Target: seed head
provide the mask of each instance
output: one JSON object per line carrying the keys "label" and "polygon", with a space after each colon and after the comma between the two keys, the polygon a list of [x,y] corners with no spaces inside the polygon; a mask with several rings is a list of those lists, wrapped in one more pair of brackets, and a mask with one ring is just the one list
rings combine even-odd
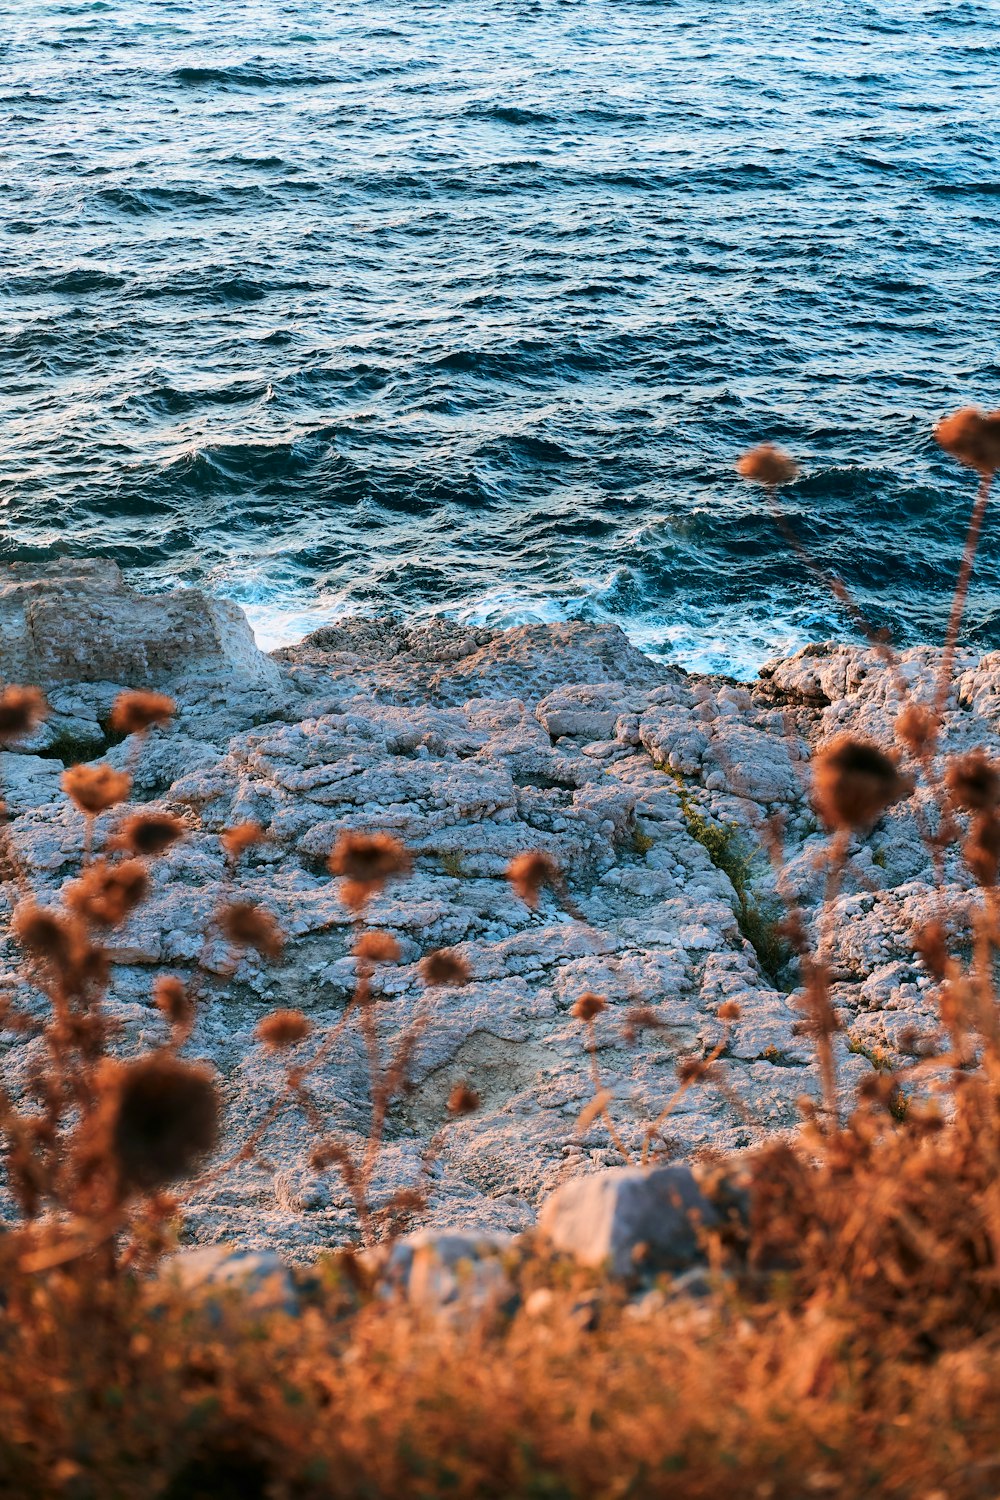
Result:
{"label": "seed head", "polygon": [[740,1019],[741,1013],[740,1005],[734,1001],[726,1001],[721,1004],[716,1013],[719,1020],[728,1023],[736,1022]]}
{"label": "seed head", "polygon": [[81,764],[68,768],[63,774],[60,785],[82,813],[94,816],[127,799],[131,790],[131,778],[127,773],[118,771],[105,762],[94,765]]}
{"label": "seed head", "polygon": [[916,950],[930,972],[939,980],[944,979],[948,962],[948,936],[945,926],[939,921],[933,920],[925,923],[914,931],[914,942]]}
{"label": "seed head", "polygon": [[67,917],[29,901],[19,906],[14,913],[12,929],[21,946],[35,958],[62,970],[74,964],[86,946],[86,935],[79,922],[74,917]]}
{"label": "seed head", "polygon": [[9,685],[0,692],[0,743],[16,740],[32,732],[48,715],[50,711],[44,697],[37,688]]}
{"label": "seed head", "polygon": [[112,1107],[111,1142],[121,1181],[126,1190],[152,1190],[190,1175],[200,1160],[212,1150],[218,1137],[219,1107],[216,1087],[207,1068],[180,1060],[165,1053],[155,1053],[121,1066],[115,1083]]}
{"label": "seed head", "polygon": [[769,487],[773,487],[793,482],[799,475],[798,465],[785,451],[771,443],[763,443],[748,451],[739,458],[736,465],[737,471],[741,476]]}
{"label": "seed head", "polygon": [[267,835],[259,823],[252,821],[246,821],[225,830],[219,835],[220,843],[227,857],[235,863],[250,848],[266,840]]}
{"label": "seed head", "polygon": [[123,823],[115,838],[116,846],[125,848],[135,855],[151,857],[161,854],[172,844],[184,836],[185,830],[184,824],[171,814],[142,812],[132,815]]}
{"label": "seed head", "polygon": [[153,992],[154,1003],[173,1028],[186,1029],[190,1026],[194,1012],[194,1003],[184,983],[179,977],[172,975],[161,975],[156,980]]}
{"label": "seed head", "polygon": [[966,407],[939,421],[934,430],[934,436],[943,449],[962,464],[984,475],[993,475],[1000,466],[1000,411],[986,413],[975,407]]}
{"label": "seed head", "polygon": [[993,811],[978,815],[963,848],[966,861],[977,882],[984,887],[995,887],[1000,869],[1000,817]]}
{"label": "seed head", "polygon": [[401,955],[400,944],[389,933],[378,931],[369,931],[360,935],[354,945],[354,953],[357,958],[371,962],[397,962]]}
{"label": "seed head", "polygon": [[955,804],[965,810],[983,812],[994,809],[1000,802],[1000,769],[980,748],[950,762],[944,780]]}
{"label": "seed head", "polygon": [[255,948],[263,957],[274,958],[280,956],[284,942],[283,935],[273,915],[265,909],[250,902],[230,902],[220,913],[219,922],[224,935],[237,948]]}
{"label": "seed head", "polygon": [[543,887],[558,887],[561,883],[561,872],[553,856],[543,851],[530,851],[517,856],[508,864],[507,877],[514,890],[529,907],[533,908],[537,906],[539,894]]}
{"label": "seed head", "polygon": [[118,695],[113,706],[110,721],[112,729],[123,734],[144,733],[154,725],[165,726],[176,712],[176,703],[169,697],[160,693],[145,691],[128,691]]}
{"label": "seed head", "polygon": [[570,1012],[573,1017],[585,1023],[593,1021],[607,1006],[606,998],[591,992],[586,992],[577,998],[572,1007]]}
{"label": "seed head", "polygon": [[391,879],[408,876],[412,868],[412,858],[405,846],[392,836],[384,833],[369,834],[347,831],[340,834],[327,863],[331,873],[344,881],[340,890],[341,899],[352,909],[359,910]]}
{"label": "seed head", "polygon": [[912,791],[912,783],[900,774],[894,762],[872,743],[844,734],[833,739],[817,753],[813,768],[813,802],[822,819],[830,829],[859,830],[873,825],[886,809]]}
{"label": "seed head", "polygon": [[626,1013],[622,1029],[626,1041],[631,1042],[643,1031],[647,1029],[658,1029],[663,1025],[653,1006],[637,1004],[629,1007]]}
{"label": "seed head", "polygon": [[145,867],[139,860],[127,860],[112,864],[101,858],[88,867],[80,878],[65,889],[64,898],[67,905],[85,921],[97,926],[114,927],[124,922],[130,913],[146,899],[149,889],[149,878]]}
{"label": "seed head", "polygon": [[460,1082],[452,1088],[447,1103],[447,1111],[454,1116],[463,1116],[473,1113],[479,1109],[481,1101],[479,1095],[468,1083]]}
{"label": "seed head", "polygon": [[902,709],[895,722],[895,731],[898,738],[914,755],[919,755],[932,748],[937,736],[938,724],[937,717],[932,710],[924,705],[910,702]]}
{"label": "seed head", "polygon": [[420,970],[424,983],[429,986],[464,986],[471,977],[470,969],[464,958],[450,950],[438,950],[425,956],[420,963]]}
{"label": "seed head", "polygon": [[311,1030],[311,1023],[301,1011],[296,1009],[279,1009],[261,1019],[256,1028],[255,1035],[269,1050],[281,1050],[297,1044],[306,1038]]}

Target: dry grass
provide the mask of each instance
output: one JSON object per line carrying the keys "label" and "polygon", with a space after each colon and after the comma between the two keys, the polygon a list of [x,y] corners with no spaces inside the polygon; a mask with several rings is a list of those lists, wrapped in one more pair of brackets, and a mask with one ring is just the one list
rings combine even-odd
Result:
{"label": "dry grass", "polygon": [[[80,874],[57,909],[39,907],[2,824],[0,860],[19,899],[12,926],[47,1014],[4,999],[3,1028],[38,1037],[42,1059],[25,1098],[0,1088],[4,1172],[21,1220],[0,1238],[0,1493],[29,1497],[548,1497],[881,1496],[944,1500],[996,1496],[1000,1484],[1000,1029],[993,969],[1000,940],[1000,769],[980,754],[941,767],[934,755],[968,585],[1000,446],[1000,415],[963,411],[937,428],[942,446],[981,476],[933,702],[912,703],[889,645],[874,637],[899,694],[896,754],[841,736],[814,761],[814,807],[828,830],[826,912],[832,911],[854,839],[922,782],[937,805],[926,839],[937,870],[946,844],[958,846],[981,893],[969,959],[952,949],[946,910],[913,940],[935,980],[940,1027],[924,1038],[904,1083],[927,1079],[924,1100],[887,1069],[874,1072],[848,1119],[838,1115],[828,923],[813,942],[802,914],[790,908],[780,935],[800,964],[804,1028],[814,1040],[824,1089],[821,1105],[805,1107],[800,1139],[761,1150],[748,1163],[752,1209],[747,1225],[706,1244],[715,1290],[701,1299],[588,1278],[526,1242],[510,1259],[504,1298],[475,1313],[435,1317],[378,1294],[352,1253],[332,1257],[304,1286],[301,1314],[256,1316],[246,1305],[200,1305],[148,1277],[173,1238],[176,1196],[216,1146],[220,1098],[208,1068],[185,1055],[201,996],[198,977],[160,976],[154,990],[164,1029],[161,1047],[123,1064],[104,1007],[111,969],[106,936],[148,898],[150,865],[187,831],[171,815],[125,807],[143,740],[174,711],[162,695],[128,694],[114,707],[114,725],[136,738],[128,769],[74,767],[63,784],[86,820]],[[299,1011],[279,1011],[260,1022],[258,1040],[287,1061],[282,1088],[238,1160],[252,1154],[281,1110],[299,1108],[314,1129],[314,1167],[341,1173],[365,1241],[399,1233],[425,1208],[436,1135],[414,1184],[384,1204],[371,1199],[388,1110],[401,1093],[428,1014],[423,1004],[391,1048],[380,1035],[378,969],[400,956],[392,937],[363,928],[370,896],[411,871],[410,853],[387,834],[343,835],[328,866],[355,921],[356,992],[340,1020],[319,1037]],[[356,1154],[333,1132],[309,1090],[309,1078],[353,1025],[368,1054],[371,1104],[368,1140]],[[246,948],[276,959],[283,939],[272,914],[233,895],[239,861],[265,833],[246,824],[221,836],[228,874],[207,940],[229,942],[233,968]],[[595,1098],[584,1114],[619,1139],[596,1061],[603,997],[587,994],[574,1007],[591,1060]],[[42,720],[46,704],[34,688],[0,691],[0,742],[15,743]],[[566,896],[563,876],[547,854],[526,853],[510,869],[511,886],[531,906],[545,885]],[[741,459],[740,472],[775,493],[799,472],[791,458],[768,446]],[[676,1093],[717,1079],[716,1068],[736,1007],[725,1006],[715,1050],[681,1064]],[[456,953],[426,955],[424,986],[464,983],[469,968]],[[635,1006],[625,1021],[635,1034],[660,1026],[654,1004]],[[670,1098],[645,1132],[643,1160],[659,1149]],[[476,1108],[474,1080],[452,1093],[452,1114]],[[101,849],[93,849],[99,817],[117,818]],[[830,584],[861,622],[840,581]],[[778,834],[765,842],[780,868]]]}

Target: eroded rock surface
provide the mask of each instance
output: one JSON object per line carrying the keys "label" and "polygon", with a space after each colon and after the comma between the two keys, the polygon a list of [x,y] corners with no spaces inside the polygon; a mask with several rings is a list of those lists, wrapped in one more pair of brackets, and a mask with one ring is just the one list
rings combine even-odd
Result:
{"label": "eroded rock surface", "polygon": [[[498,630],[359,619],[318,633],[248,674],[243,686],[188,678],[175,724],[152,735],[136,774],[140,794],[184,816],[189,836],[153,867],[155,896],[118,935],[111,1012],[122,1022],[125,1047],[157,1044],[165,1034],[150,994],[156,970],[204,974],[198,1022],[189,1050],[212,1059],[225,1082],[229,1153],[262,1118],[282,1084],[283,1063],[253,1042],[255,1023],[274,1005],[302,1007],[321,1033],[340,1017],[354,984],[353,919],[323,865],[341,829],[394,832],[415,854],[414,874],[373,901],[368,921],[399,939],[403,961],[378,971],[378,1019],[387,1048],[424,1004],[430,1016],[414,1061],[414,1090],[394,1107],[378,1172],[378,1193],[394,1192],[416,1178],[429,1140],[444,1126],[429,1223],[508,1233],[531,1225],[542,1197],[570,1177],[622,1162],[601,1117],[576,1130],[598,1075],[622,1140],[633,1154],[675,1090],[678,1059],[708,1055],[724,1035],[719,1006],[736,1000],[741,1014],[725,1039],[723,1085],[688,1088],[659,1125],[659,1142],[679,1158],[738,1150],[796,1123],[798,1097],[819,1092],[811,1048],[797,1028],[796,975],[776,925],[783,912],[762,833],[781,814],[788,887],[812,920],[822,895],[824,840],[805,796],[812,746],[848,727],[890,742],[900,685],[871,651],[847,646],[819,646],[768,667],[754,685],[693,677],[638,653],[615,627],[574,624]],[[836,997],[845,1025],[836,1048],[844,1097],[875,1063],[904,1063],[900,1032],[933,1023],[932,981],[913,953],[912,926],[936,910],[932,869],[917,819],[928,810],[921,797],[889,814],[868,840],[856,844],[833,918]],[[258,1159],[210,1178],[192,1197],[189,1235],[302,1258],[355,1236],[350,1198],[336,1175],[318,1176],[307,1162],[316,1131],[292,1111],[281,1112]],[[46,901],[79,869],[83,822],[57,790],[58,761],[36,744],[2,760],[11,795],[13,847]],[[351,1029],[311,1077],[312,1096],[344,1140],[360,1147],[370,1120],[365,1048]],[[1000,656],[961,658],[945,727],[949,746],[998,745]],[[262,901],[290,935],[284,959],[267,967],[248,957],[230,978],[227,952],[208,924],[224,893]],[[101,728],[117,688],[137,680],[128,653],[110,657],[99,681],[70,680],[64,658],[51,697],[59,715],[90,729],[83,750],[125,764],[130,743],[107,749]],[[566,873],[566,894],[546,890],[533,912],[503,878],[512,855],[547,849]],[[240,819],[257,819],[269,833],[228,890],[217,833]],[[473,971],[468,986],[425,990],[417,965],[424,953],[454,947]],[[570,1006],[587,989],[607,997],[592,1060]],[[936,652],[905,652],[900,671],[920,699],[932,697]],[[7,1035],[6,1073],[18,1086],[39,1044]],[[481,1094],[479,1112],[450,1122],[445,1101],[461,1079]],[[961,869],[948,866],[946,899],[958,908],[973,898]],[[1,982],[16,986],[18,954],[8,938],[0,943]],[[637,1031],[629,1019],[635,1005],[655,1007],[660,1026]],[[95,606],[82,581],[74,606],[81,617]]]}

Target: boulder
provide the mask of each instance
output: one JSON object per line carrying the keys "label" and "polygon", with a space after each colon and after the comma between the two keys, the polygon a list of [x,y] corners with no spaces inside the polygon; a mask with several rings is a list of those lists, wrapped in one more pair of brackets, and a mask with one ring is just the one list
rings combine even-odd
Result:
{"label": "boulder", "polygon": [[14,564],[0,567],[0,659],[5,680],[47,686],[60,683],[109,682],[128,687],[159,687],[200,681],[244,687],[278,685],[277,664],[258,650],[244,613],[231,601],[211,598],[195,588],[154,596],[142,596],[126,584],[117,565],[107,559],[63,559],[45,565]]}
{"label": "boulder", "polygon": [[296,1314],[299,1305],[297,1291],[289,1269],[274,1252],[244,1252],[233,1246],[215,1245],[180,1251],[167,1258],[158,1278],[161,1287],[172,1286],[201,1297],[217,1306],[238,1293],[240,1307],[261,1315],[277,1312]]}
{"label": "boulder", "polygon": [[645,1269],[684,1270],[703,1258],[699,1232],[722,1224],[723,1212],[704,1194],[689,1166],[674,1164],[649,1170],[633,1167],[618,1168],[565,1182],[543,1204],[539,1218],[539,1233],[557,1250],[571,1255],[580,1265],[607,1268],[615,1275],[624,1277]]}

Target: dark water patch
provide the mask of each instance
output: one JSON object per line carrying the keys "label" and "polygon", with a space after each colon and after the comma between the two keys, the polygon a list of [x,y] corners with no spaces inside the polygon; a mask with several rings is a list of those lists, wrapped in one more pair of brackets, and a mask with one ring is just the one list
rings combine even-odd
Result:
{"label": "dark water patch", "polygon": [[[0,281],[0,479],[5,505],[0,555],[38,559],[62,550],[111,553],[144,588],[200,581],[241,598],[263,629],[345,608],[449,609],[497,624],[525,618],[619,619],[645,647],[740,671],[780,648],[850,628],[731,467],[741,447],[770,435],[800,454],[805,476],[785,496],[792,523],[824,569],[844,576],[869,614],[903,641],[941,633],[971,497],[968,480],[937,451],[929,433],[940,411],[967,401],[999,405],[1000,306],[992,295],[1000,125],[996,99],[994,6],[907,8],[888,0],[833,14],[816,1],[763,0],[752,21],[734,0],[594,0],[586,6],[399,0],[388,19],[342,1],[232,10],[216,1],[158,10],[133,0],[82,14],[24,0],[5,27],[4,152],[0,221],[10,253]],[[974,577],[969,633],[1000,646],[1000,564],[991,520]]]}

